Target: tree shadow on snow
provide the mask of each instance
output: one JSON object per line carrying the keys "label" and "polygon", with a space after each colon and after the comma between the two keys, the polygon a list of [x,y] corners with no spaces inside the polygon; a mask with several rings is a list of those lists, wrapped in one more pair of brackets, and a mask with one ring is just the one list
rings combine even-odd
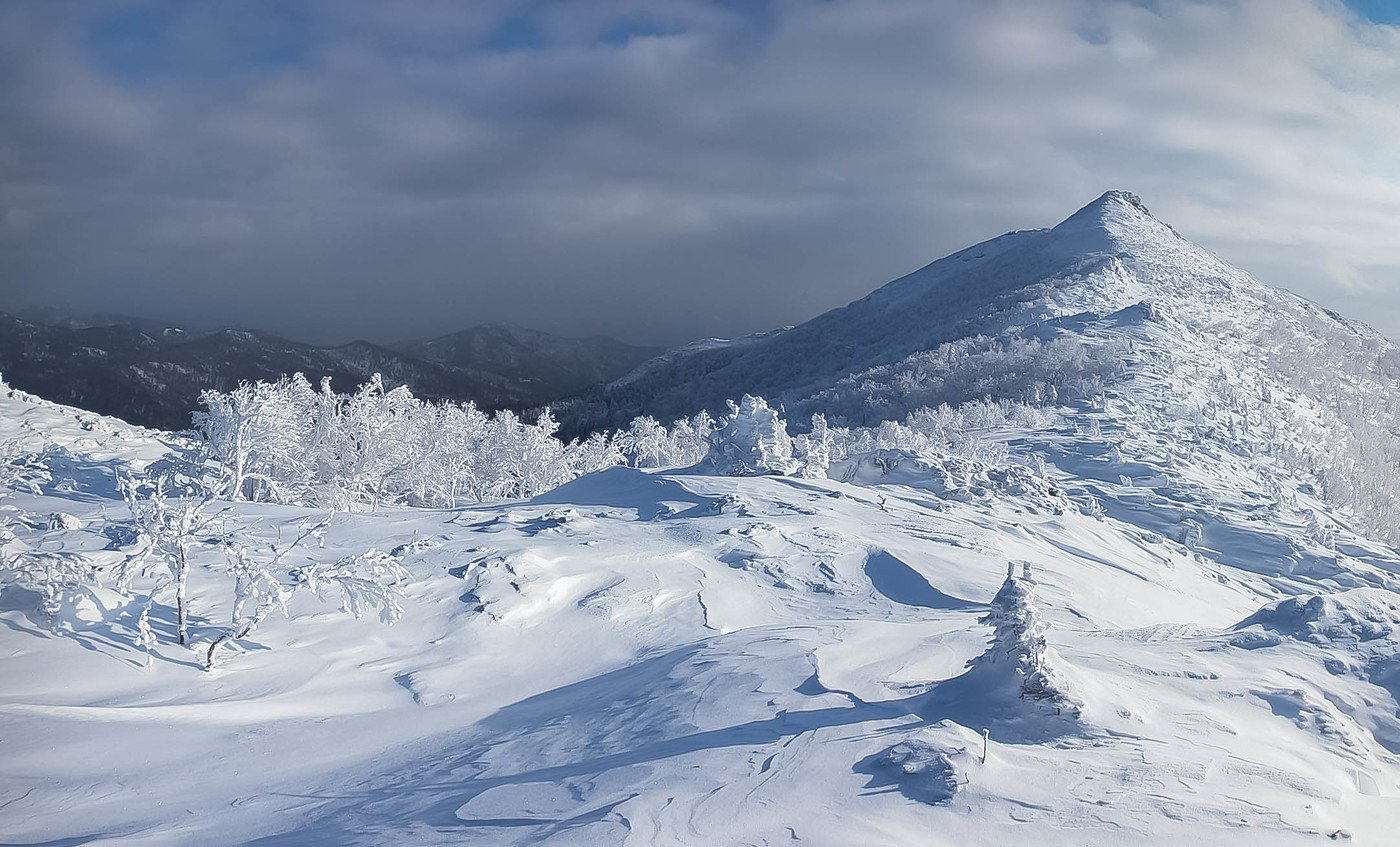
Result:
{"label": "tree shadow on snow", "polygon": [[[0,612],[19,612],[20,618],[0,617],[0,623],[13,631],[40,638],[50,637],[69,640],[87,650],[105,655],[135,667],[146,667],[147,653],[137,646],[136,622],[145,604],[144,598],[131,598],[117,605],[105,605],[97,594],[88,595],[101,616],[97,620],[53,619],[41,611],[39,594],[19,586],[8,586],[0,595]],[[157,603],[152,605],[148,622],[159,643],[178,647],[176,613],[173,607]],[[216,626],[205,616],[191,615],[188,624],[192,644],[210,640],[225,630]],[[150,653],[151,660],[199,669],[204,666],[193,658],[183,659],[165,655],[157,650]]]}
{"label": "tree shadow on snow", "polygon": [[[700,495],[669,478],[626,467],[611,467],[573,480],[531,500],[532,504],[553,504],[579,506],[595,506],[636,510],[639,521],[651,521],[659,518],[690,517],[719,514],[725,498]],[[689,508],[675,509],[675,503]]]}

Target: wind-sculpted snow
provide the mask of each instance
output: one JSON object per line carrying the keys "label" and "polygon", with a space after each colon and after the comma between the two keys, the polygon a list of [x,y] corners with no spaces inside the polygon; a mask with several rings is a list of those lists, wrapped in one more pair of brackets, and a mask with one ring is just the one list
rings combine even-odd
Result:
{"label": "wind-sculpted snow", "polygon": [[1400,596],[1394,592],[1374,589],[1355,589],[1335,594],[1293,597],[1273,603],[1241,622],[1237,629],[1258,626],[1266,630],[1318,644],[1352,643],[1357,644],[1379,640],[1400,641]]}
{"label": "wind-sculpted snow", "polygon": [[[856,478],[734,477],[610,468],[531,500],[446,511],[397,509],[335,514],[295,557],[333,563],[378,547],[411,575],[393,625],[333,615],[311,595],[289,595],[287,617],[267,616],[253,634],[223,642],[218,669],[204,672],[204,653],[226,631],[230,605],[217,549],[191,549],[189,650],[175,644],[176,610],[163,594],[144,616],[154,642],[140,645],[144,604],[100,580],[47,599],[12,583],[1,590],[0,831],[17,843],[507,844],[944,843],[1316,843],[1331,837],[1385,844],[1400,786],[1393,554],[1352,534],[1328,504],[1302,492],[1286,507],[1234,490],[1255,477],[1198,483],[1191,463],[1113,454],[1118,432],[1079,421],[1040,437],[1043,466],[1022,456],[1028,431],[1002,423],[1006,465],[949,456],[854,459]],[[5,497],[6,557],[30,550],[102,571],[123,561],[125,509],[110,489],[79,478],[72,487],[16,485]],[[102,460],[131,473],[174,449],[136,434],[71,425],[72,411],[16,395],[0,399],[0,436],[44,431],[72,469]],[[292,506],[240,503],[218,506],[247,543],[282,544],[318,513]],[[1278,537],[1369,588],[1323,588],[1321,571],[1238,560],[1274,548]],[[1170,469],[1170,485],[1142,486]]]}

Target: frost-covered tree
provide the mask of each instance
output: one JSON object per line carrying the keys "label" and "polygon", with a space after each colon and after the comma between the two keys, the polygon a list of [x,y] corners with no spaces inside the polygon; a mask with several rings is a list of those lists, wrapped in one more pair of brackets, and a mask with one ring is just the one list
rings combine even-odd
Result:
{"label": "frost-covered tree", "polygon": [[614,438],[603,432],[595,432],[580,441],[572,442],[567,449],[567,456],[570,464],[572,476],[580,476],[624,463],[624,457]]}
{"label": "frost-covered tree", "polygon": [[628,466],[636,468],[651,468],[663,466],[669,457],[669,444],[670,436],[665,427],[649,416],[634,418],[627,430],[619,432],[616,438],[619,448]]}
{"label": "frost-covered tree", "polygon": [[572,478],[580,468],[596,469],[602,461],[616,461],[616,454],[596,439],[565,445],[557,437],[558,423],[547,410],[529,424],[508,410],[489,417],[472,406],[423,402],[403,387],[388,389],[377,375],[348,396],[336,395],[324,380],[318,392],[299,375],[272,383],[245,383],[229,393],[209,391],[202,398],[206,408],[196,421],[209,455],[226,468],[229,483],[219,489],[226,497],[260,499],[335,509],[397,505],[456,507],[460,502],[530,497]]}
{"label": "frost-covered tree", "polygon": [[[232,498],[258,500],[290,500],[300,496],[309,476],[307,464],[317,459],[318,453],[313,447],[315,419],[308,414],[317,403],[316,392],[301,374],[274,382],[243,382],[227,393],[210,390],[203,392],[200,399],[205,408],[194,415],[195,425],[202,435],[207,451],[221,463],[226,473],[226,487],[220,493]],[[329,385],[322,388],[329,395]]]}
{"label": "frost-covered tree", "polygon": [[670,430],[668,441],[669,459],[666,465],[675,466],[691,466],[703,461],[708,454],[710,445],[710,438],[716,427],[716,422],[709,412],[703,410],[688,418],[683,418],[674,422]]}
{"label": "frost-covered tree", "polygon": [[614,439],[627,464],[632,467],[643,468],[680,467],[693,465],[703,460],[709,452],[709,438],[715,427],[712,416],[703,411],[691,417],[678,419],[668,428],[650,417],[641,417],[633,420],[628,429],[617,433]]}
{"label": "frost-covered tree", "polygon": [[817,413],[812,416],[810,431],[794,437],[794,452],[799,464],[795,475],[806,478],[825,478],[831,463],[834,435],[823,414]]}
{"label": "frost-covered tree", "polygon": [[985,655],[972,661],[973,672],[979,675],[1010,676],[1020,698],[1046,703],[1060,713],[1078,717],[1082,704],[1069,693],[1068,686],[1056,664],[1058,657],[1048,645],[1045,636],[1046,628],[1033,599],[1034,580],[1028,563],[1022,563],[1021,574],[1017,575],[1015,564],[1011,563],[1004,583],[994,598],[988,611],[979,621],[994,628],[992,641]]}
{"label": "frost-covered tree", "polygon": [[707,463],[716,473],[734,476],[790,473],[797,466],[793,456],[793,446],[785,423],[763,398],[745,395],[738,405],[730,403],[731,411],[723,426],[711,435]]}
{"label": "frost-covered tree", "polygon": [[209,455],[225,468],[229,483],[217,487],[225,496],[281,502],[337,510],[390,505],[455,508],[465,503],[534,497],[580,475],[621,463],[644,468],[689,467],[703,462],[718,473],[795,473],[820,477],[829,463],[874,450],[952,453],[995,464],[1006,461],[1005,441],[986,436],[997,428],[1044,425],[1055,416],[1015,401],[983,401],[911,411],[903,421],[885,421],[872,428],[837,428],[817,413],[809,430],[793,441],[781,416],[760,398],[746,398],[718,423],[705,411],[666,426],[644,416],[619,433],[597,433],[567,444],[558,439],[558,420],[547,410],[530,423],[509,410],[487,415],[472,405],[424,402],[402,387],[387,389],[381,378],[371,379],[350,396],[336,395],[325,380],[318,391],[299,375],[272,383],[247,383],[228,393],[206,392],[198,423]]}

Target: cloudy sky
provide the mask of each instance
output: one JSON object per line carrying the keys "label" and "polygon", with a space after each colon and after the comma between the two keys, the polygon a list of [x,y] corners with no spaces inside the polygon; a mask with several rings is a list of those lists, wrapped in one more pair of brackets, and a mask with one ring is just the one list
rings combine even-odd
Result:
{"label": "cloudy sky", "polygon": [[953,250],[1009,229],[1051,225],[1108,188],[1130,189],[1179,231],[1260,277],[1400,336],[1400,0],[1047,0],[942,2],[702,0],[171,2],[0,0],[0,309],[30,304],[130,313],[202,324],[239,323],[320,341],[422,337],[493,320],[657,344],[799,322]]}

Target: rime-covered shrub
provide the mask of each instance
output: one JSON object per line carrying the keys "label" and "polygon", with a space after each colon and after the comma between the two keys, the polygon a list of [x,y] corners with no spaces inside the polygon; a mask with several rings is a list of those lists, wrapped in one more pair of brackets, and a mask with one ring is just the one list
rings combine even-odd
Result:
{"label": "rime-covered shrub", "polygon": [[715,428],[714,418],[704,411],[693,416],[677,420],[668,428],[648,416],[636,418],[627,429],[617,432],[612,440],[627,466],[640,468],[683,467],[694,465],[708,456],[711,435]]}
{"label": "rime-covered shrub", "polygon": [[64,607],[97,581],[97,570],[88,558],[80,554],[28,549],[8,550],[12,543],[0,545],[0,592],[12,585],[35,593],[39,598],[39,608],[50,620],[56,620]]}
{"label": "rime-covered shrub", "polygon": [[148,604],[168,589],[173,592],[177,611],[177,639],[182,646],[189,643],[188,626],[189,616],[188,583],[195,551],[212,537],[221,537],[224,531],[218,515],[207,510],[211,498],[207,495],[196,497],[173,494],[164,478],[150,479],[121,479],[120,485],[128,505],[138,546],[138,550],[115,569],[114,577],[118,590],[128,594],[139,580],[147,582]]}
{"label": "rime-covered shrub", "polygon": [[332,591],[340,602],[340,611],[360,617],[376,611],[385,624],[394,624],[403,618],[403,588],[412,578],[396,556],[374,549],[329,563],[314,562],[289,568],[286,562],[288,555],[296,551],[309,539],[319,539],[325,524],[307,526],[291,544],[256,545],[249,543],[230,544],[227,548],[227,573],[234,581],[234,599],[229,627],[211,642],[205,653],[205,670],[213,670],[223,646],[249,636],[274,613],[286,614],[289,601],[297,592],[304,591],[323,597]]}
{"label": "rime-covered shrub", "polygon": [[35,494],[41,493],[42,487],[52,481],[52,475],[47,459],[57,448],[52,446],[41,452],[24,451],[17,442],[11,442],[0,443],[0,497],[16,492]]}

